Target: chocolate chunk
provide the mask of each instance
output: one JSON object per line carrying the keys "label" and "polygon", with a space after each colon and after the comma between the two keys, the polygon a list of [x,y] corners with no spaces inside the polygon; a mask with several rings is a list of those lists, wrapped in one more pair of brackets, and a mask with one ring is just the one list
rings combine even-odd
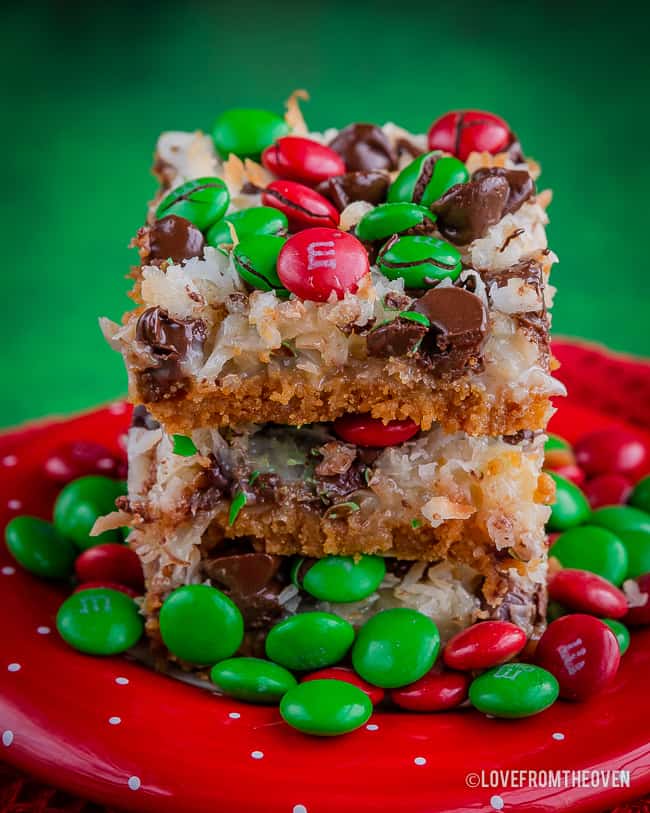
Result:
{"label": "chocolate chunk", "polygon": [[403,356],[413,354],[417,349],[428,332],[428,328],[424,325],[408,319],[398,317],[392,321],[377,328],[369,333],[367,340],[367,349],[370,356],[379,357]]}
{"label": "chocolate chunk", "polygon": [[486,285],[489,298],[490,294],[491,285],[495,284],[499,287],[505,287],[511,279],[515,279],[519,280],[535,288],[541,300],[544,287],[543,274],[542,269],[539,263],[532,259],[525,259],[503,270],[480,270],[480,275]]}
{"label": "chocolate chunk", "polygon": [[502,218],[511,188],[506,179],[497,175],[491,175],[481,179],[463,184],[457,184],[452,187],[437,201],[432,204],[431,209],[438,217],[437,223],[439,231],[445,238],[458,245],[464,245],[483,236],[489,227],[495,224]]}
{"label": "chocolate chunk", "polygon": [[503,442],[512,445],[517,445],[530,442],[535,438],[536,434],[533,430],[527,429],[523,429],[513,434],[505,435],[502,436]]}
{"label": "chocolate chunk", "polygon": [[472,181],[480,181],[489,177],[502,177],[507,181],[509,188],[508,197],[502,214],[515,213],[523,203],[535,195],[535,185],[533,179],[527,171],[521,170],[515,170],[498,167],[492,167],[490,168],[482,168],[473,173],[472,177]]}
{"label": "chocolate chunk", "polygon": [[381,129],[375,125],[363,123],[356,123],[350,125],[339,132],[329,145],[333,149],[343,158],[349,171],[378,170],[393,170],[397,168],[397,159],[394,151],[387,137]]}
{"label": "chocolate chunk", "polygon": [[367,487],[366,473],[369,468],[357,458],[352,463],[345,471],[335,475],[327,476],[315,474],[314,478],[317,492],[323,502],[327,504],[339,501],[355,491]]}
{"label": "chocolate chunk", "polygon": [[174,215],[169,215],[154,222],[148,231],[148,261],[164,261],[170,259],[175,263],[179,263],[186,259],[203,256],[204,242],[203,233],[187,219]]}
{"label": "chocolate chunk", "polygon": [[222,556],[206,560],[203,565],[204,570],[210,579],[218,583],[241,611],[247,625],[258,629],[269,624],[282,614],[282,607],[277,599],[285,583],[279,572],[283,557],[262,553],[245,553]]}
{"label": "chocolate chunk", "polygon": [[131,427],[136,428],[144,428],[151,431],[160,428],[160,423],[154,419],[144,405],[141,404],[134,407],[132,414]]}
{"label": "chocolate chunk", "polygon": [[430,290],[413,304],[412,310],[423,314],[429,319],[431,326],[420,346],[420,357],[446,371],[460,373],[469,365],[476,365],[486,335],[488,322],[486,309],[481,299],[476,295],[462,288],[452,287],[438,287]]}
{"label": "chocolate chunk", "polygon": [[376,206],[385,201],[389,185],[389,178],[386,173],[376,170],[350,172],[343,175],[331,177],[318,185],[315,190],[331,201],[341,212],[351,203],[357,201],[366,201]]}
{"label": "chocolate chunk", "polygon": [[156,361],[153,365],[142,370],[138,375],[138,383],[141,396],[147,401],[157,401],[178,395],[185,390],[187,382],[182,372],[181,363],[190,353],[195,354],[201,352],[206,336],[205,324],[200,320],[176,320],[170,317],[166,311],[159,307],[148,308],[141,314],[136,327],[136,340],[145,344]]}

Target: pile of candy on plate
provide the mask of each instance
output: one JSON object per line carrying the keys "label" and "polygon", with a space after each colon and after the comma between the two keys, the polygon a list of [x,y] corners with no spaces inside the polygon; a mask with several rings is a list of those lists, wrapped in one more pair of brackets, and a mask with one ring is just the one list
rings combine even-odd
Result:
{"label": "pile of candy on plate", "polygon": [[[583,702],[612,682],[630,642],[630,629],[650,623],[650,449],[632,432],[612,428],[589,433],[572,447],[560,437],[549,435],[545,449],[545,465],[558,487],[548,526],[551,542],[550,554],[548,625],[537,641],[511,621],[483,620],[456,633],[442,646],[436,623],[420,612],[406,608],[385,609],[356,628],[342,617],[322,611],[304,611],[274,623],[265,639],[265,657],[237,656],[244,637],[244,620],[235,602],[211,585],[193,584],[177,588],[163,606],[159,623],[166,645],[184,660],[211,665],[205,674],[222,693],[250,703],[278,704],[285,722],[306,733],[320,735],[346,734],[367,722],[375,706],[419,712],[437,712],[469,705],[495,717],[518,718],[540,713],[559,699]],[[144,634],[141,607],[144,582],[139,559],[116,529],[90,536],[94,525],[125,492],[124,463],[100,445],[81,442],[64,446],[44,462],[42,477],[61,485],[51,522],[20,515],[9,521],[5,533],[8,550],[22,567],[38,576],[70,585],[71,592],[58,611],[57,628],[64,642],[83,653],[109,656],[130,650]],[[295,585],[313,595],[346,603],[374,589],[384,573],[373,558],[357,566],[346,557],[330,556],[301,574],[302,557],[295,557],[291,574]],[[196,626],[197,605],[204,623]]]}

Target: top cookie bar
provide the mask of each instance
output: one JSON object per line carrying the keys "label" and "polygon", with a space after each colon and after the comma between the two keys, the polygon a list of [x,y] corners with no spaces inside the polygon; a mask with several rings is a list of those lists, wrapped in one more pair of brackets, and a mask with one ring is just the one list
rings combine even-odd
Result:
{"label": "top cookie bar", "polygon": [[545,229],[550,192],[536,192],[537,164],[525,158],[507,123],[491,114],[468,111],[448,114],[434,122],[427,135],[414,135],[394,125],[352,124],[339,131],[308,132],[293,95],[284,119],[264,111],[232,110],[219,117],[211,137],[198,133],[165,132],[158,143],[154,170],[162,186],[135,241],[142,262],[133,270],[135,309],[118,325],[103,319],[104,333],[126,359],[131,401],[145,405],[169,432],[188,433],[197,428],[271,422],[292,425],[332,421],[346,412],[369,413],[384,420],[411,419],[426,430],[436,421],[448,431],[497,435],[544,428],[552,410],[549,397],[562,393],[562,386],[552,378],[553,361],[549,349],[550,269],[556,258],[547,246]]}

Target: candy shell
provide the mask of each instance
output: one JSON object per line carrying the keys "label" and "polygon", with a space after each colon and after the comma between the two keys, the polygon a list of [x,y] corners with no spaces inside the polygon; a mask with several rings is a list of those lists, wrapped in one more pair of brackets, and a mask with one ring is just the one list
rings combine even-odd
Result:
{"label": "candy shell", "polygon": [[650,476],[646,476],[637,482],[629,496],[628,501],[630,505],[645,512],[650,514]]}
{"label": "candy shell", "polygon": [[588,502],[582,491],[573,483],[552,471],[549,473],[556,485],[556,494],[555,501],[551,507],[551,516],[547,524],[548,529],[552,531],[562,531],[582,524],[588,520],[591,510]]}
{"label": "candy shell", "polygon": [[118,529],[104,532],[91,538],[90,532],[97,519],[116,510],[115,500],[126,493],[125,485],[122,481],[118,481],[102,476],[91,475],[80,478],[67,484],[57,497],[54,507],[54,525],[61,534],[71,540],[82,550],[104,542],[120,541],[121,535]]}
{"label": "candy shell", "polygon": [[111,581],[131,587],[141,593],[144,589],[144,580],[141,563],[136,553],[124,544],[112,543],[104,543],[85,550],[77,558],[75,562],[75,572],[79,581]]}
{"label": "candy shell", "polygon": [[384,699],[385,693],[383,689],[373,685],[364,680],[351,669],[343,666],[335,666],[326,668],[310,673],[302,678],[302,682],[325,679],[330,679],[337,680],[349,683],[361,689],[370,699],[374,706]]}
{"label": "candy shell", "polygon": [[614,533],[618,534],[624,531],[631,531],[640,530],[650,533],[650,515],[646,512],[630,506],[605,506],[594,511],[589,519],[589,523],[608,529]]}
{"label": "candy shell", "polygon": [[511,718],[521,718],[540,713],[553,704],[559,695],[559,686],[555,677],[543,668],[530,664],[513,662],[494,667],[475,679],[469,687],[469,700],[478,710],[496,717]]}
{"label": "candy shell", "polygon": [[319,559],[298,559],[293,568],[292,577],[295,584],[319,600],[340,603],[360,601],[374,593],[383,580],[386,570],[385,559],[379,556],[362,555],[358,558],[350,556],[330,556]]}
{"label": "candy shell", "polygon": [[137,643],[143,632],[143,620],[134,601],[122,592],[104,588],[96,588],[74,593],[63,602],[57,614],[56,624],[61,637],[72,647],[82,652],[99,655],[113,655],[125,651]]}
{"label": "candy shell", "polygon": [[391,700],[399,707],[406,710],[420,712],[437,712],[457,707],[467,699],[471,677],[465,674],[445,671],[440,673],[431,672],[413,683],[397,689],[393,689],[390,693]]}
{"label": "candy shell", "polygon": [[455,635],[446,645],[443,652],[443,660],[449,668],[464,671],[471,671],[485,669],[504,663],[519,653],[526,644],[526,634],[521,628],[507,621],[494,620],[480,622],[466,628]]}
{"label": "candy shell", "polygon": [[371,716],[373,707],[369,698],[361,689],[349,683],[337,680],[316,680],[301,683],[287,692],[280,703],[280,713],[285,722],[304,733],[320,736],[333,736],[348,733],[364,725]]}
{"label": "candy shell", "polygon": [[610,582],[595,573],[584,570],[566,568],[557,572],[550,580],[548,586],[549,598],[570,610],[601,616],[607,616],[617,619],[623,617],[627,610],[627,601],[624,593]]}
{"label": "candy shell", "polygon": [[550,555],[558,559],[564,567],[591,571],[599,575],[617,585],[621,584],[626,575],[628,566],[628,556],[625,547],[618,536],[607,529],[588,524],[570,529],[562,533],[551,548]]}
{"label": "candy shell", "polygon": [[626,626],[621,622],[614,619],[605,619],[603,621],[612,631],[616,637],[618,642],[621,655],[625,654],[629,647],[630,643],[630,633]]}
{"label": "candy shell", "polygon": [[348,414],[336,420],[333,425],[334,433],[343,440],[354,445],[364,447],[385,447],[398,445],[414,437],[419,432],[419,427],[412,419],[394,420],[386,424],[380,419],[374,418],[364,414],[358,415]]}
{"label": "candy shell", "polygon": [[650,449],[646,441],[637,434],[625,429],[609,427],[589,433],[582,437],[574,446],[577,464],[591,477],[601,474],[617,473],[625,475],[634,480],[646,473],[650,467]]}
{"label": "candy shell", "polygon": [[113,452],[101,444],[89,441],[75,441],[60,446],[47,456],[42,469],[49,480],[64,484],[83,476],[96,474],[111,477],[116,477],[120,466],[120,461]]}
{"label": "candy shell", "polygon": [[276,208],[287,217],[290,231],[295,233],[307,228],[324,227],[335,228],[339,222],[339,212],[327,198],[307,186],[293,181],[279,180],[269,183],[262,193],[261,201],[264,205]]}
{"label": "candy shell", "polygon": [[282,117],[270,111],[248,108],[233,108],[222,113],[215,122],[212,133],[213,140],[221,158],[226,159],[231,152],[241,158],[247,158],[258,159],[264,149],[277,139],[287,134],[290,128]]}
{"label": "candy shell", "polygon": [[212,669],[210,675],[212,682],[225,694],[247,702],[266,704],[276,704],[297,683],[293,675],[281,666],[270,661],[252,657],[238,657],[224,660],[216,664]]}
{"label": "candy shell", "polygon": [[200,230],[205,231],[224,215],[228,207],[230,199],[228,189],[225,183],[221,178],[213,177],[204,177],[190,180],[176,187],[167,194],[158,205],[155,218],[160,219],[169,215],[175,215],[186,219]]}
{"label": "candy shell", "polygon": [[[630,606],[627,613],[622,619],[627,626],[641,626],[650,625],[650,573],[646,573],[629,583],[636,588],[635,593],[639,593],[638,600],[643,603],[638,606]],[[638,597],[634,594],[635,605]]]}
{"label": "candy shell", "polygon": [[650,532],[642,530],[619,531],[620,539],[626,550],[628,563],[626,578],[634,578],[650,572]]}
{"label": "candy shell", "polygon": [[476,110],[462,110],[447,113],[435,121],[430,127],[427,138],[429,150],[438,149],[455,155],[462,161],[466,161],[471,152],[487,152],[493,154],[505,151],[514,139],[507,122],[495,114]]}
{"label": "candy shell", "polygon": [[311,611],[289,617],[274,626],[269,633],[266,640],[266,654],[268,658],[291,670],[302,671],[317,669],[335,664],[345,656],[354,639],[354,631],[352,625],[344,619],[334,614],[316,611]]}
{"label": "candy shell", "polygon": [[585,614],[571,614],[563,617],[551,623],[543,634],[538,643],[535,653],[535,662],[555,676],[560,686],[560,696],[565,699],[574,700],[585,700],[598,692],[610,683],[616,675],[620,661],[620,648],[616,637],[612,630],[601,620]]}
{"label": "candy shell", "polygon": [[71,576],[77,551],[72,542],[60,534],[52,524],[39,518],[24,515],[15,517],[6,524],[5,531],[5,539],[7,547],[12,556],[23,568],[40,577],[51,579],[63,579]]}
{"label": "candy shell", "polygon": [[345,174],[347,166],[339,154],[329,147],[307,138],[295,136],[287,136],[278,139],[275,143],[266,148],[262,154],[262,163],[267,169],[278,177],[301,182],[308,185],[315,185],[331,177]]}

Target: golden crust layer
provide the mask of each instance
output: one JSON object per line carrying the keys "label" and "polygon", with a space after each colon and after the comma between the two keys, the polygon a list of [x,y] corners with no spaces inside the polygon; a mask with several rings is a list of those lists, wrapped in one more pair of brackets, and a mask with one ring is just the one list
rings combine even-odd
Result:
{"label": "golden crust layer", "polygon": [[385,421],[410,418],[426,431],[437,421],[449,432],[463,431],[471,435],[509,435],[524,429],[537,430],[546,425],[552,409],[549,397],[532,392],[523,401],[506,389],[496,396],[488,396],[482,388],[465,378],[445,382],[429,374],[413,381],[405,380],[387,365],[368,360],[362,364],[352,365],[317,383],[297,371],[261,373],[227,382],[210,382],[195,386],[174,398],[146,403],[137,392],[131,395],[135,403],[144,403],[153,416],[162,423],[168,433],[188,434],[196,428],[270,422],[287,425],[299,425],[331,421],[346,413],[368,413]]}

